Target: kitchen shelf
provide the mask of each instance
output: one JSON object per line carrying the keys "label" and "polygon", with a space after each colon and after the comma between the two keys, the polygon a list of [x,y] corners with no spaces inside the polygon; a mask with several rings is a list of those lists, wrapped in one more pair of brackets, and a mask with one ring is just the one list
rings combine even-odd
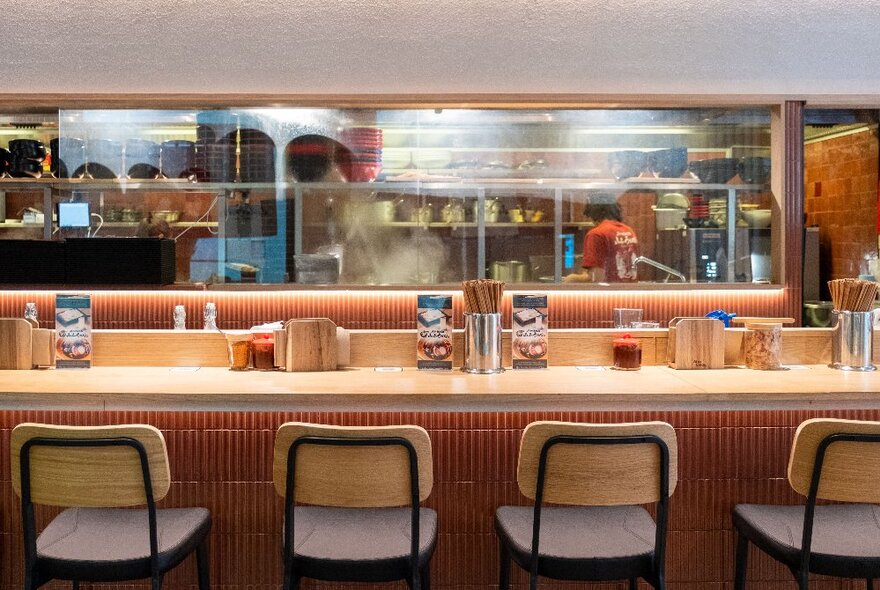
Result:
{"label": "kitchen shelf", "polygon": [[119,190],[123,191],[166,190],[198,192],[301,190],[317,190],[368,189],[376,191],[400,192],[413,190],[526,189],[547,190],[551,189],[574,190],[618,190],[623,191],[635,189],[658,190],[681,190],[758,191],[769,190],[769,184],[709,184],[692,182],[685,179],[656,179],[615,181],[611,179],[568,179],[538,178],[484,179],[463,177],[455,181],[448,180],[434,181],[430,179],[418,180],[363,182],[356,183],[332,182],[299,183],[295,182],[263,183],[225,183],[195,182],[179,179],[166,179],[133,181],[127,180],[27,179],[0,179],[0,192],[10,190],[41,190],[47,188],[58,190]]}
{"label": "kitchen shelf", "polygon": [[[407,221],[396,221],[394,222],[384,222],[372,224],[378,226],[407,228],[412,227],[437,228],[475,228],[479,226],[476,222],[449,223],[445,222],[434,222],[426,223]],[[552,222],[497,222],[484,224],[486,229],[495,228],[553,228],[555,224]],[[592,227],[595,225],[591,222],[562,222],[562,225],[572,227]]]}
{"label": "kitchen shelf", "polygon": [[[602,148],[592,147],[537,147],[533,146],[507,147],[474,146],[470,147],[428,146],[390,146],[382,144],[382,152],[447,152],[452,153],[475,152],[510,153],[525,153],[529,152],[544,153],[610,153],[622,151],[617,147]],[[700,153],[725,152],[727,148],[699,148]],[[646,153],[659,150],[661,148],[648,149]]]}
{"label": "kitchen shelf", "polygon": [[[218,226],[217,221],[207,222],[185,222],[175,222],[169,224],[171,228],[203,228],[208,227],[213,228]],[[103,228],[135,228],[139,226],[140,222],[105,222],[100,226]]]}
{"label": "kitchen shelf", "polygon": [[[19,221],[14,221],[8,220],[0,223],[0,229],[26,229],[37,230],[44,228],[44,223],[23,223]],[[208,222],[185,222],[176,222],[169,224],[172,228],[215,228],[219,225],[216,221]],[[103,228],[136,228],[140,222],[105,222],[100,226]],[[97,228],[97,221],[95,226]]]}
{"label": "kitchen shelf", "polygon": [[21,179],[0,179],[0,192],[12,190],[42,190],[46,188],[61,191],[112,191],[179,191],[202,192],[254,190],[261,190],[274,191],[280,186],[275,183],[223,183],[195,182],[184,179],[156,179],[152,180],[102,179],[61,179],[55,178]]}
{"label": "kitchen shelf", "polygon": [[[562,275],[563,235],[595,226],[587,221],[563,221],[577,217],[576,208],[593,191],[641,193],[653,201],[653,192],[716,192],[725,194],[728,219],[736,219],[737,198],[743,194],[770,191],[768,184],[701,183],[691,178],[635,178],[620,180],[609,178],[526,178],[464,177],[468,170],[461,170],[462,178],[449,177],[450,170],[429,170],[444,176],[369,182],[327,182],[229,183],[195,182],[184,179],[131,180],[125,179],[0,179],[0,193],[11,191],[42,193],[41,210],[51,211],[56,201],[80,194],[78,198],[94,200],[101,193],[111,193],[111,198],[118,199],[120,193],[130,193],[135,199],[148,193],[176,193],[216,199],[216,221],[176,222],[170,226],[183,231],[191,227],[209,228],[218,241],[219,249],[245,247],[243,242],[227,243],[226,219],[235,193],[261,193],[261,201],[274,200],[276,220],[294,219],[289,228],[278,222],[276,234],[259,237],[270,249],[296,255],[310,252],[316,246],[303,240],[313,241],[322,228],[329,228],[328,222],[302,221],[309,216],[307,208],[318,207],[329,198],[356,196],[364,203],[387,200],[436,198],[458,201],[468,208],[473,204],[478,211],[484,201],[526,197],[553,202],[552,208],[543,207],[551,213],[540,222],[512,222],[480,223],[473,221],[459,223],[404,221],[382,222],[368,216],[359,217],[365,226],[396,228],[422,228],[433,231],[441,240],[459,236],[453,230],[462,230],[461,237],[474,240],[474,261],[462,263],[474,265],[478,278],[485,276],[488,259],[495,255],[488,245],[489,240],[517,235],[533,241],[552,240],[553,247],[545,252],[557,260],[556,267],[548,270],[558,282]],[[103,225],[107,230],[138,227],[139,222],[108,222]],[[40,224],[0,223],[0,231],[15,228],[40,229]],[[43,239],[52,239],[54,224],[48,219],[43,226]],[[735,251],[736,232],[727,231],[727,251]],[[727,282],[735,281],[735,266],[728,261],[726,272]],[[281,277],[284,270],[275,266],[273,276]],[[227,237],[239,237],[237,231]]]}
{"label": "kitchen shelf", "polygon": [[41,229],[44,227],[44,223],[25,223],[18,221],[7,220],[0,223],[0,229]]}

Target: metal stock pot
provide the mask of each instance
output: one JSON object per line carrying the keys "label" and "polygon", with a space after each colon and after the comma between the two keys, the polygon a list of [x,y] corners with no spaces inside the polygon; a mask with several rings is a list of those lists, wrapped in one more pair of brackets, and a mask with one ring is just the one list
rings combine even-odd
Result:
{"label": "metal stock pot", "polygon": [[529,277],[529,271],[528,266],[525,262],[513,260],[511,261],[496,261],[491,263],[489,270],[490,278],[510,283],[519,283],[528,281]]}

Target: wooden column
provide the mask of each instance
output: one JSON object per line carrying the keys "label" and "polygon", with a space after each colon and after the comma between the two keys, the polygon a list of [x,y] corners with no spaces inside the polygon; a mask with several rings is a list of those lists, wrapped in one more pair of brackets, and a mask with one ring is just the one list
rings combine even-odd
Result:
{"label": "wooden column", "polygon": [[785,288],[785,301],[786,315],[798,319],[798,326],[802,315],[803,237],[804,225],[804,103],[799,101],[785,101],[780,107],[774,108],[771,114],[772,156],[774,171],[772,178],[772,191],[774,196],[773,225],[783,230],[774,232],[772,244],[774,266],[774,282],[783,284]]}

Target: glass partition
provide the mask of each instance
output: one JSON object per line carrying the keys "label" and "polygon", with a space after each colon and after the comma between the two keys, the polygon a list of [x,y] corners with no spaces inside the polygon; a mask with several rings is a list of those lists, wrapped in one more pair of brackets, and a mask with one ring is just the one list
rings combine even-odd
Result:
{"label": "glass partition", "polygon": [[[178,283],[274,283],[372,285],[450,284],[469,278],[492,277],[515,283],[653,282],[720,283],[770,282],[771,273],[770,108],[617,110],[479,109],[369,109],[257,108],[220,110],[63,110],[39,138],[48,148],[50,164],[40,164],[40,174],[27,174],[27,145],[16,145],[6,164],[5,194],[18,190],[13,213],[7,206],[4,239],[21,215],[19,203],[36,203],[47,217],[31,224],[40,238],[162,236],[174,240]],[[70,225],[55,216],[59,203],[87,203],[88,224]]]}
{"label": "glass partition", "polygon": [[804,280],[805,321],[810,325],[828,325],[820,316],[821,309],[830,309],[830,294],[826,285],[829,280],[857,277],[876,281],[880,273],[878,258],[878,154],[880,150],[878,123],[880,112],[873,110],[806,109],[805,113],[804,146],[805,207],[805,253]]}

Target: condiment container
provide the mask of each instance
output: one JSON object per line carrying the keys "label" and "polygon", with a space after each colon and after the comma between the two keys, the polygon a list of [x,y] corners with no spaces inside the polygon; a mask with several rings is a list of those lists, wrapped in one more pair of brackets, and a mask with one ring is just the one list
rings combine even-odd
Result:
{"label": "condiment container", "polygon": [[38,320],[36,304],[32,302],[28,302],[25,306],[24,313],[24,318],[28,320],[34,327],[38,327]]}
{"label": "condiment container", "polygon": [[747,323],[742,343],[745,366],[750,369],[763,370],[775,370],[781,368],[781,355],[782,323]]}
{"label": "condiment container", "polygon": [[256,370],[272,370],[276,369],[275,358],[275,344],[274,333],[270,331],[254,331],[252,344],[253,356],[253,365]]}
{"label": "condiment container", "polygon": [[203,326],[205,330],[218,330],[218,327],[216,323],[217,317],[217,310],[215,302],[207,302],[205,305],[203,315],[204,324]]}
{"label": "condiment container", "polygon": [[625,334],[620,338],[614,339],[613,344],[613,369],[630,371],[639,370],[641,366],[641,346],[640,342],[629,334]]}
{"label": "condiment container", "polygon": [[229,354],[230,370],[246,370],[250,368],[252,351],[253,334],[226,334]]}
{"label": "condiment container", "polygon": [[501,359],[501,342],[502,338],[501,313],[464,313],[465,328],[464,359],[463,370],[468,373],[481,374],[487,374],[500,373],[504,371]]}
{"label": "condiment container", "polygon": [[175,305],[173,312],[173,328],[176,330],[186,330],[186,310],[184,305]]}
{"label": "condiment container", "polygon": [[873,312],[862,312],[839,310],[833,310],[832,315],[832,368],[849,371],[873,371],[877,369],[873,362],[872,344],[873,340]]}

